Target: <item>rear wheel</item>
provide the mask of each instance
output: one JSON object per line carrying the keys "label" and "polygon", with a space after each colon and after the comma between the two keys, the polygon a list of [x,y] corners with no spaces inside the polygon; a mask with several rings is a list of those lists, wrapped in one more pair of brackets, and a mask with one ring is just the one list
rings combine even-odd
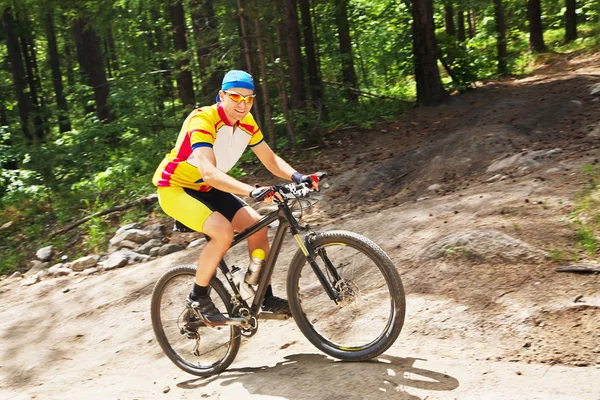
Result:
{"label": "rear wheel", "polygon": [[389,257],[374,243],[361,235],[344,231],[331,231],[319,234],[311,241],[315,254],[315,262],[331,286],[336,297],[335,301],[330,298],[304,254],[300,251],[295,255],[288,273],[287,290],[290,306],[293,316],[301,331],[318,349],[331,356],[342,360],[357,361],[369,359],[381,354],[395,342],[403,325],[405,314],[405,297],[401,279]]}
{"label": "rear wheel", "polygon": [[[237,354],[240,344],[240,337],[239,328],[231,326],[208,327],[196,317],[195,313],[187,306],[186,301],[193,284],[196,271],[195,266],[189,265],[175,267],[164,273],[156,284],[152,294],[151,309],[152,324],[158,342],[165,353],[174,364],[188,373],[199,376],[208,376],[221,372],[231,364]],[[217,308],[228,318],[232,310],[231,298],[229,293],[217,278],[213,277],[210,283],[210,295]]]}

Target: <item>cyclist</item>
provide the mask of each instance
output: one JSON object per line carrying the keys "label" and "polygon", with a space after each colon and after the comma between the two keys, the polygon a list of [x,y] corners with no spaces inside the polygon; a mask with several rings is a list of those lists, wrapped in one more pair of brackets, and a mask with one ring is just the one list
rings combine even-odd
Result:
{"label": "cyclist", "polygon": [[[300,174],[281,158],[275,154],[265,141],[261,131],[250,112],[256,94],[252,76],[241,70],[232,70],[225,75],[215,105],[194,109],[184,121],[175,146],[165,157],[154,174],[153,183],[157,187],[160,205],[166,214],[190,228],[207,235],[210,239],[200,253],[194,286],[188,298],[188,304],[197,309],[204,319],[214,325],[225,324],[225,318],[215,306],[208,294],[208,285],[220,262],[231,245],[235,230],[240,232],[260,219],[258,213],[235,195],[248,195],[258,201],[271,202],[276,194],[272,186],[254,187],[235,179],[227,173],[238,161],[248,145],[264,166],[273,174],[284,179],[290,179],[297,183],[305,182],[318,190],[318,184],[307,175]],[[262,306],[262,310],[278,313],[290,313],[287,300],[275,296],[269,284]],[[269,245],[266,228],[247,239],[249,253],[258,248],[263,249],[268,255]]]}

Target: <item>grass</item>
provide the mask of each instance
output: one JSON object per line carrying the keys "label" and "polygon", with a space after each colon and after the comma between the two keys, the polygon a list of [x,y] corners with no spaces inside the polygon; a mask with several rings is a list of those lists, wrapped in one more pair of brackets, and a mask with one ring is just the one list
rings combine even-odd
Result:
{"label": "grass", "polygon": [[598,211],[600,208],[600,167],[596,165],[587,164],[582,169],[585,180],[581,190],[576,197],[575,210],[565,217],[565,220],[571,223],[575,232],[575,237],[578,247],[582,249],[591,257],[595,257],[600,249],[600,212]]}

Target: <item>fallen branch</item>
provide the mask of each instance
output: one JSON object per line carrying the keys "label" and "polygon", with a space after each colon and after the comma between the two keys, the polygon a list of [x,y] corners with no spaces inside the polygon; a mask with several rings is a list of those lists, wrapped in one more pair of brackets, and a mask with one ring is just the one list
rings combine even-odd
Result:
{"label": "fallen branch", "polygon": [[88,221],[93,218],[109,214],[114,212],[121,211],[128,209],[134,206],[141,205],[146,205],[154,203],[158,200],[158,196],[156,194],[152,194],[146,197],[140,198],[124,204],[115,206],[85,217],[77,221],[72,223],[61,229],[51,234],[50,237],[65,233],[82,224]]}
{"label": "fallen branch", "polygon": [[574,264],[572,265],[564,266],[556,268],[557,272],[565,272],[588,273],[600,273],[600,264]]}

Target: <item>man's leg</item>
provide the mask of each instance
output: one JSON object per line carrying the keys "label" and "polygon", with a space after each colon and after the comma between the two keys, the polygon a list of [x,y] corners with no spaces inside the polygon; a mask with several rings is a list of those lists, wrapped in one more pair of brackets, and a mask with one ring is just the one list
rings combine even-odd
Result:
{"label": "man's leg", "polygon": [[[247,228],[260,219],[260,215],[253,209],[247,206],[237,211],[232,221],[234,229],[239,232],[240,232]],[[277,313],[289,314],[290,312],[287,300],[274,296],[271,284],[270,282],[263,301],[262,309],[265,311],[269,311]],[[267,232],[268,232],[268,228],[264,228],[248,238],[248,246],[249,256],[255,249],[259,248],[264,250],[267,257],[270,249]]]}
{"label": "man's leg", "polygon": [[219,263],[223,258],[225,254],[230,247],[233,239],[233,228],[230,222],[224,216],[217,212],[213,212],[205,221],[203,227],[203,233],[210,237],[200,254],[198,262],[198,266],[195,279],[196,283],[201,286],[207,286],[215,273]]}
{"label": "man's leg", "polygon": [[[240,232],[249,227],[260,219],[260,215],[255,210],[247,206],[238,210],[235,215],[232,222],[233,228],[235,231]],[[267,234],[267,228],[265,228],[248,238],[248,247],[249,255],[257,248],[264,250],[266,255],[268,255],[270,247]]]}

